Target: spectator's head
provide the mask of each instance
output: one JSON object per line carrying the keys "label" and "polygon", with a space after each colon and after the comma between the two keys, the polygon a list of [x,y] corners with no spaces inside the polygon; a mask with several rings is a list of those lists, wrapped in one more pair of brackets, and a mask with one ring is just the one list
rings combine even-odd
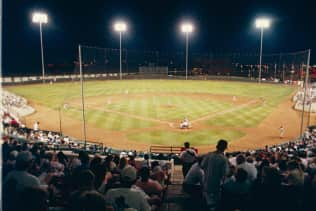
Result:
{"label": "spectator's head", "polygon": [[203,156],[198,156],[197,159],[198,165],[202,166],[201,165],[201,164],[204,158]]}
{"label": "spectator's head", "polygon": [[18,170],[25,171],[29,169],[27,168],[30,168],[32,164],[32,154],[28,151],[23,151],[19,153],[16,159],[16,169]]}
{"label": "spectator's head", "polygon": [[148,160],[149,159],[149,155],[147,154],[145,154],[144,157],[145,160]]}
{"label": "spectator's head", "polygon": [[107,207],[105,197],[101,194],[95,191],[86,191],[85,193],[84,191],[80,198],[80,202],[81,206],[80,207],[80,211],[105,211]]}
{"label": "spectator's head", "polygon": [[253,157],[249,156],[246,158],[246,160],[247,162],[253,164],[254,162],[254,161]]}
{"label": "spectator's head", "polygon": [[268,166],[264,167],[263,172],[263,182],[265,185],[276,186],[280,185],[281,181],[281,177],[277,169],[276,169],[272,167],[266,167]]}
{"label": "spectator's head", "polygon": [[238,183],[242,183],[246,181],[248,177],[248,173],[242,168],[238,168],[235,177],[236,175],[236,182]]}
{"label": "spectator's head", "polygon": [[300,169],[298,162],[294,160],[292,160],[288,162],[288,170]]}
{"label": "spectator's head", "polygon": [[185,148],[190,148],[190,143],[189,142],[185,142],[184,145]]}
{"label": "spectator's head", "polygon": [[76,183],[76,187],[83,189],[94,189],[95,180],[95,176],[92,171],[88,170],[82,170],[77,175],[73,175],[75,176]]}
{"label": "spectator's head", "polygon": [[101,165],[102,160],[101,157],[97,156],[96,156],[91,160],[90,167],[91,169],[95,169],[100,165]]}
{"label": "spectator's head", "polygon": [[113,159],[113,162],[117,165],[119,165],[120,157],[117,155],[115,155]]}
{"label": "spectator's head", "polygon": [[223,139],[219,140],[216,147],[217,151],[222,152],[223,152],[227,149],[228,143],[226,140],[221,140]]}
{"label": "spectator's head", "polygon": [[36,188],[32,187],[33,188],[27,188],[22,191],[19,196],[18,207],[20,208],[17,210],[23,210],[42,211],[48,211],[48,205],[47,201],[48,199],[48,195],[46,191],[40,188]]}
{"label": "spectator's head", "polygon": [[16,159],[19,153],[17,152],[19,151],[14,150],[9,153],[9,158],[7,158],[11,161],[17,160]]}
{"label": "spectator's head", "polygon": [[243,154],[239,154],[236,158],[236,162],[238,166],[239,165],[245,163],[246,160],[244,155]]}
{"label": "spectator's head", "polygon": [[123,187],[128,187],[128,188],[132,186],[135,182],[137,178],[137,176],[136,169],[134,167],[128,166],[124,168],[121,173],[121,182]]}
{"label": "spectator's head", "polygon": [[119,162],[119,169],[124,169],[128,163],[127,159],[124,157],[122,157]]}
{"label": "spectator's head", "polygon": [[139,172],[139,176],[141,177],[141,181],[143,182],[147,182],[150,176],[150,171],[148,167],[142,167]]}
{"label": "spectator's head", "polygon": [[160,166],[159,162],[157,161],[153,161],[151,164],[152,169],[153,169],[158,166]]}
{"label": "spectator's head", "polygon": [[82,164],[83,165],[87,165],[89,162],[89,156],[87,152],[81,151],[79,153],[79,157],[78,157]]}
{"label": "spectator's head", "polygon": [[287,161],[285,160],[280,160],[278,164],[278,166],[281,172],[283,172],[287,170]]}

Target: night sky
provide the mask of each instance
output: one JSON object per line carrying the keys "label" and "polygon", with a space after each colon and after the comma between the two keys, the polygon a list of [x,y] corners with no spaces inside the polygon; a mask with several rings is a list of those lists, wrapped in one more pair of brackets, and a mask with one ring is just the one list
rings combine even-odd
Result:
{"label": "night sky", "polygon": [[72,63],[76,57],[78,44],[114,48],[118,48],[118,36],[113,32],[112,27],[113,20],[120,18],[126,20],[129,24],[129,29],[124,38],[124,47],[128,49],[141,50],[154,50],[175,52],[184,50],[184,37],[179,31],[179,23],[183,20],[191,20],[196,26],[190,42],[190,52],[212,52],[216,51],[231,52],[257,52],[259,47],[260,32],[254,28],[254,18],[263,15],[273,18],[272,27],[264,32],[264,52],[269,53],[294,51],[312,48],[312,63],[315,62],[316,56],[316,2],[303,0],[297,1],[288,0],[242,1],[228,1],[222,0],[214,1],[184,0],[180,1],[164,0],[155,1],[149,0],[145,1],[131,0],[124,1],[116,0],[47,0],[43,1],[33,0],[4,0],[3,5],[3,75],[16,74],[41,73],[40,54],[39,27],[31,21],[31,15],[33,11],[39,10],[47,12],[49,16],[49,23],[45,25],[43,34],[46,63]]}

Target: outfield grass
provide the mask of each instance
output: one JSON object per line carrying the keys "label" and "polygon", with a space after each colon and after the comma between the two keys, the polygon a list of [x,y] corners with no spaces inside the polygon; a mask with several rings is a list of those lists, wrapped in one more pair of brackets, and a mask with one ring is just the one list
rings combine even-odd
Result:
{"label": "outfield grass", "polygon": [[[233,109],[229,112],[224,112],[202,122],[205,126],[240,127],[255,127],[273,111],[275,107],[295,90],[291,87],[287,86],[238,82],[206,81],[157,80],[124,80],[122,81],[93,81],[85,82],[84,89],[87,104],[86,109],[86,117],[87,123],[102,129],[124,132],[128,139],[146,143],[176,145],[187,139],[200,145],[209,143],[223,137],[229,140],[239,139],[244,134],[235,129],[208,130],[196,128],[192,132],[172,131],[159,131],[159,124],[151,119],[172,122],[180,122],[185,116],[192,120],[207,115]],[[62,109],[62,114],[81,121],[80,86],[78,82],[71,83],[44,84],[9,87],[5,88],[26,98],[34,103],[54,109],[63,108],[64,103],[70,103],[69,109]],[[239,98],[244,97],[250,100],[257,100],[263,103],[239,108],[230,101],[219,99],[210,99],[200,94],[220,95]],[[131,133],[130,129],[155,128],[157,129],[138,133]],[[117,99],[108,105],[105,99],[114,97]],[[97,100],[97,107],[91,107],[89,103],[93,104]],[[194,95],[201,95],[197,99]],[[78,104],[71,105],[72,101]]]}
{"label": "outfield grass", "polygon": [[229,141],[231,140],[235,140],[245,135],[243,132],[235,130],[218,130],[220,129],[214,130],[207,130],[191,131],[175,132],[156,130],[158,131],[146,131],[140,134],[138,133],[131,133],[127,135],[128,139],[144,143],[164,145],[171,145],[176,146],[188,141],[193,145],[197,146],[199,145],[203,145],[216,144],[219,139],[225,139]]}

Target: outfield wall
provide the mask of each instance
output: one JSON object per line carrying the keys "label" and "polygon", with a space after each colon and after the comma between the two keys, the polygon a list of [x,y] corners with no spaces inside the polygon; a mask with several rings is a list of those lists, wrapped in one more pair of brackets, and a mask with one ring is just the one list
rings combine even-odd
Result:
{"label": "outfield wall", "polygon": [[[185,76],[174,75],[158,74],[150,74],[128,73],[123,74],[123,79],[133,80],[136,79],[154,79],[177,80],[185,80]],[[0,77],[1,84],[6,85],[27,84],[42,83],[42,76],[17,76],[15,77]],[[190,80],[224,80],[252,82],[257,82],[256,78],[243,77],[224,75],[216,75],[218,76],[210,75],[192,75],[187,77]],[[62,82],[73,81],[80,81],[80,74],[71,74],[69,75],[51,75],[45,77],[45,81],[48,83]],[[119,73],[104,73],[102,74],[84,74],[83,76],[85,80],[119,80]],[[281,83],[278,81],[267,80],[261,82],[268,83]]]}

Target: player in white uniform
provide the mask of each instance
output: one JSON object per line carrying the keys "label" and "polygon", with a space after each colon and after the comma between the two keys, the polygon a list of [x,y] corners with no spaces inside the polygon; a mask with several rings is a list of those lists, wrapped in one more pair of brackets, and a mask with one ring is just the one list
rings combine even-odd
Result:
{"label": "player in white uniform", "polygon": [[284,136],[285,129],[282,124],[279,129],[280,135],[281,140]]}

